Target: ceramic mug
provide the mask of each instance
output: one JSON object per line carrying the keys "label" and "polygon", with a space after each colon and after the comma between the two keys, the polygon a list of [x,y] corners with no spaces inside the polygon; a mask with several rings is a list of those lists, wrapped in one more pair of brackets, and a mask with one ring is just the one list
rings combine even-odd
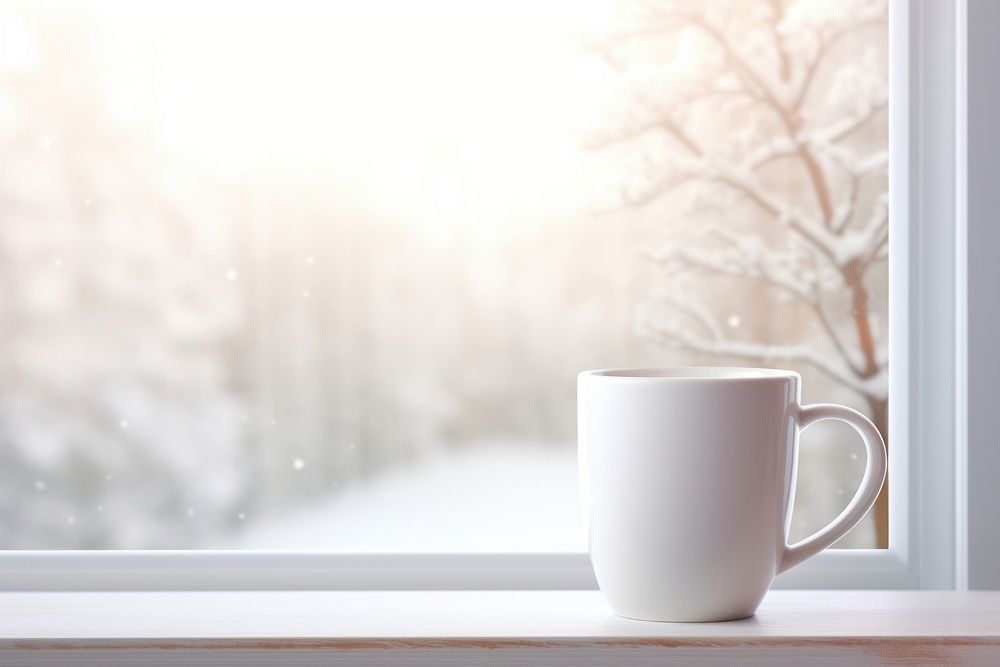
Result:
{"label": "ceramic mug", "polygon": [[[630,618],[663,621],[722,621],[752,616],[775,576],[833,544],[855,526],[873,505],[886,474],[886,451],[881,435],[869,419],[853,409],[833,404],[800,405],[800,376],[793,371],[748,368],[643,368],[587,371],[578,376],[578,421],[580,486],[591,561],[602,592],[615,613]],[[861,436],[867,451],[867,464],[859,489],[839,516],[812,536],[789,547],[787,537],[796,481],[798,436],[801,429],[826,418],[849,423]]]}

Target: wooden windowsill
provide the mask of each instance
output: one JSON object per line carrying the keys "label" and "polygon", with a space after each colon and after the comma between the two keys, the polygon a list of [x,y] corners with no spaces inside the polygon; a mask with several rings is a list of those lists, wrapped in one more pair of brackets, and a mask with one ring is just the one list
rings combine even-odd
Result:
{"label": "wooden windowsill", "polygon": [[799,664],[816,658],[846,664],[940,664],[959,662],[1000,664],[1000,592],[862,591],[772,591],[753,618],[729,623],[677,624],[633,621],[612,616],[597,591],[336,591],[332,592],[150,592],[0,593],[0,664],[98,664],[138,661],[148,664],[329,664],[333,663],[372,664],[398,659],[404,664],[437,664],[450,661],[465,664],[538,664],[562,660],[580,664],[638,664],[674,660]]}

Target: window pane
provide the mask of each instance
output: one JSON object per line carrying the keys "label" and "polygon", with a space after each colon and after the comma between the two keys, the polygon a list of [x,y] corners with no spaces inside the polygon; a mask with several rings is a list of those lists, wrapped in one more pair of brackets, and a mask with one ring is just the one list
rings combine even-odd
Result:
{"label": "window pane", "polygon": [[[844,402],[866,412],[887,433],[887,30],[884,4],[838,0],[537,3],[397,2],[122,3],[14,3],[0,13],[0,436],[0,548],[247,548],[351,551],[583,551],[576,496],[575,375],[590,367],[732,364],[795,368],[804,376],[804,400]],[[846,505],[863,472],[864,451],[852,433],[818,424],[804,437],[792,540],[818,529]],[[885,513],[867,518],[839,547],[885,546]]]}

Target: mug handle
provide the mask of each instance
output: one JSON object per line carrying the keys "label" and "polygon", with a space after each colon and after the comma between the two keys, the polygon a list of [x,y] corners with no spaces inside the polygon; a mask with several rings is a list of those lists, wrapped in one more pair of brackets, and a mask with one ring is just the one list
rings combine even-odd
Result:
{"label": "mug handle", "polygon": [[800,431],[819,420],[834,419],[847,423],[856,430],[864,442],[867,454],[866,468],[860,485],[850,502],[836,518],[821,530],[791,546],[786,544],[776,573],[780,574],[830,546],[851,530],[865,515],[873,505],[882,487],[886,475],[887,461],[885,445],[880,433],[871,421],[861,413],[845,406],[833,404],[815,404],[800,407],[796,421]]}

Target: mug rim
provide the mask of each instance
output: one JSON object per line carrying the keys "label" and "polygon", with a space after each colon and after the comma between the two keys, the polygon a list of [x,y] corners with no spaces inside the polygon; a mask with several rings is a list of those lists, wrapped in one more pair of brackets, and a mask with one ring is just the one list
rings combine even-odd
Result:
{"label": "mug rim", "polygon": [[713,366],[667,366],[665,367],[630,367],[587,370],[579,373],[578,378],[599,378],[614,381],[699,382],[762,381],[788,379],[801,380],[800,376],[796,371],[761,367]]}

